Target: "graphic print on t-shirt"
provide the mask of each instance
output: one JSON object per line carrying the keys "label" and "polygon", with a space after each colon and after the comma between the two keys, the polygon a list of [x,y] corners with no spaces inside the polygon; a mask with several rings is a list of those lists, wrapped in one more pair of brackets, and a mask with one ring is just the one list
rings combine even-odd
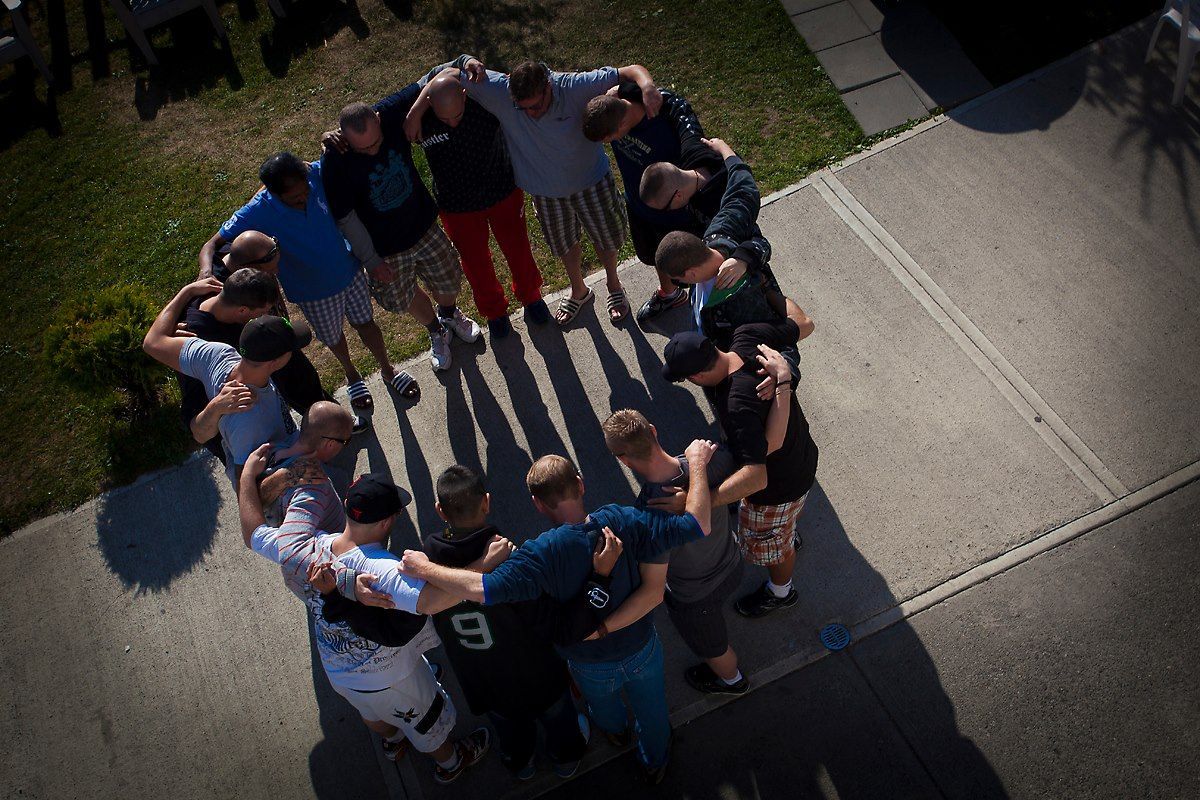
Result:
{"label": "graphic print on t-shirt", "polygon": [[413,192],[412,178],[403,157],[394,150],[388,149],[386,163],[377,164],[368,178],[370,200],[373,208],[380,212],[384,212],[400,208]]}

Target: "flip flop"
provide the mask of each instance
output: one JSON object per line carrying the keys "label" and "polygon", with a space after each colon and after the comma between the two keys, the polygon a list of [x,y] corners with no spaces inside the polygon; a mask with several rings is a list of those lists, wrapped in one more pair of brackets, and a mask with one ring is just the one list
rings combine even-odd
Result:
{"label": "flip flop", "polygon": [[391,387],[403,398],[414,401],[414,402],[420,399],[421,392],[415,378],[405,370],[401,370],[394,375],[390,382]]}
{"label": "flip flop", "polygon": [[610,322],[615,325],[619,324],[627,319],[631,311],[626,294],[622,287],[609,293],[606,304],[609,312]]}
{"label": "flip flop", "polygon": [[583,297],[577,299],[569,297],[561,302],[556,312],[556,321],[560,326],[564,327],[573,322],[580,312],[584,304],[593,300],[595,296],[592,289],[589,287],[586,293]]}
{"label": "flip flop", "polygon": [[348,385],[347,389],[352,408],[361,411],[369,411],[373,409],[373,399],[366,385],[364,380],[361,379]]}

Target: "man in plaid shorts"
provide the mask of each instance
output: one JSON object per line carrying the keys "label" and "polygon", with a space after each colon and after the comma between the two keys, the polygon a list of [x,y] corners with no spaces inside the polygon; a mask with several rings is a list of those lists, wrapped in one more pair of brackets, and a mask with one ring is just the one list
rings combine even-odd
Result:
{"label": "man in plaid shorts", "polygon": [[[795,555],[795,530],[817,470],[818,449],[810,434],[808,422],[794,396],[791,370],[767,374],[767,356],[799,341],[800,329],[791,318],[782,321],[744,324],[735,331],[729,351],[719,350],[705,335],[692,331],[674,335],[664,351],[663,376],[672,381],[686,380],[703,388],[714,408],[738,468],[713,492],[713,506],[740,501],[737,534],[742,555],[749,563],[767,567],[768,580],[754,592],[737,600],[734,610],[746,617],[759,617],[797,602],[797,593],[792,584]],[[662,501],[669,506],[673,498]]]}
{"label": "man in plaid shorts", "polygon": [[[332,214],[369,275],[369,290],[382,307],[395,312],[407,311],[428,329],[431,340],[431,362],[434,370],[447,370],[451,365],[450,334],[472,343],[480,336],[480,327],[456,307],[462,275],[458,254],[437,223],[437,206],[413,164],[411,145],[402,129],[405,117],[421,89],[415,82],[376,104],[353,103],[343,108],[339,117],[340,135],[347,147],[344,153],[337,147],[327,147],[321,161]],[[435,302],[418,285],[418,278],[425,284]]]}
{"label": "man in plaid shorts", "polygon": [[[343,324],[348,321],[379,364],[383,378],[412,400],[419,396],[419,389],[409,373],[396,370],[390,361],[381,331],[374,321],[364,272],[330,214],[319,162],[310,164],[285,150],[268,157],[258,172],[264,186],[226,221],[200,252],[200,275],[221,277],[216,253],[227,243],[231,244],[227,268],[252,267],[277,275],[289,299],[300,307],[318,339],[332,351],[345,372],[352,405],[357,411],[369,411],[373,403],[362,377],[351,360]],[[270,312],[286,317],[286,310]]]}
{"label": "man in plaid shorts", "polygon": [[[581,128],[588,101],[616,86],[621,80],[633,82],[640,88],[646,113],[653,118],[664,102],[648,71],[639,65],[601,68],[587,72],[567,73],[553,72],[544,64],[526,60],[507,74],[482,69],[480,61],[463,54],[442,74],[452,78],[457,67],[465,70],[457,75],[471,97],[499,120],[511,156],[517,185],[530,195],[548,247],[562,261],[571,282],[571,295],[556,310],[558,324],[568,325],[595,295],[583,282],[581,231],[586,230],[606,271],[610,320],[617,324],[629,316],[629,304],[616,270],[618,251],[626,239],[628,227],[624,201],[618,193],[603,144],[586,139]],[[406,129],[413,140],[419,136],[421,117],[429,107],[428,88],[409,113]]]}

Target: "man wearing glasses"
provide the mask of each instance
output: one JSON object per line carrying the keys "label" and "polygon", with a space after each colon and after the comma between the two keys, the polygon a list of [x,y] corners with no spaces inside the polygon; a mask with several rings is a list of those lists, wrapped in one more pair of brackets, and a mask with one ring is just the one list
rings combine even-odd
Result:
{"label": "man wearing glasses", "polygon": [[[506,74],[484,69],[479,61],[465,54],[448,66],[466,71],[457,75],[470,96],[499,119],[511,155],[517,185],[530,194],[549,249],[563,263],[571,283],[571,296],[558,307],[555,320],[561,325],[569,324],[594,296],[583,280],[581,230],[585,228],[606,271],[610,321],[620,323],[629,315],[629,305],[616,270],[617,254],[627,235],[625,206],[617,190],[603,145],[586,139],[581,128],[587,101],[628,80],[640,87],[647,116],[656,116],[663,100],[646,68],[636,65],[572,73],[551,71],[544,63],[525,61]],[[420,120],[430,106],[428,87],[410,109],[405,127],[412,141],[420,135]]]}
{"label": "man wearing glasses", "polygon": [[[383,378],[409,400],[419,398],[419,389],[409,373],[395,370],[390,361],[380,329],[374,321],[365,275],[330,213],[318,161],[310,164],[290,153],[284,151],[268,157],[258,172],[264,187],[230,217],[200,252],[200,277],[222,277],[217,251],[227,243],[232,243],[226,268],[253,267],[277,276],[288,298],[300,307],[316,335],[333,353],[344,370],[352,406],[358,411],[371,411],[373,401],[360,374],[352,362],[343,327],[348,321],[379,364]],[[270,313],[286,317],[282,303]]]}

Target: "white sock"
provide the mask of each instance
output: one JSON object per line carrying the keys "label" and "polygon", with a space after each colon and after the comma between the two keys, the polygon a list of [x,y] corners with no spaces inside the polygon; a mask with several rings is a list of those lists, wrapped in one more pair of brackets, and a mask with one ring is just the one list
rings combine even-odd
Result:
{"label": "white sock", "polygon": [[792,581],[790,580],[784,585],[780,586],[775,584],[769,579],[767,583],[768,590],[776,597],[779,598],[785,598],[792,589]]}
{"label": "white sock", "polygon": [[734,677],[730,679],[721,679],[725,684],[729,685],[733,685],[739,682],[744,678],[739,668]]}
{"label": "white sock", "polygon": [[451,758],[444,762],[439,760],[437,762],[439,766],[446,770],[453,770],[457,768],[461,760],[458,748],[455,747]]}

